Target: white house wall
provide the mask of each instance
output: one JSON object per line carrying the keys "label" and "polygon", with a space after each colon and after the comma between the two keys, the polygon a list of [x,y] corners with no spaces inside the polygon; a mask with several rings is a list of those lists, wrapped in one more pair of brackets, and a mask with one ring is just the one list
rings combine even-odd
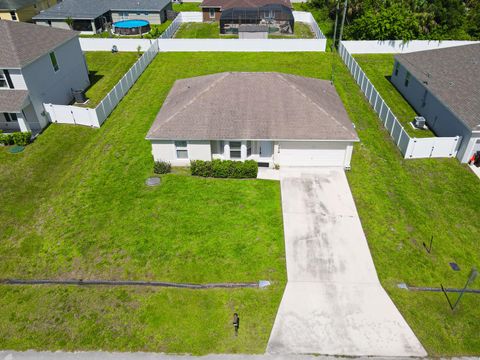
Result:
{"label": "white house wall", "polygon": [[[419,114],[425,118],[430,129],[439,137],[447,137],[460,136],[463,138],[461,146],[457,154],[457,158],[462,162],[466,162],[469,155],[467,151],[468,143],[471,136],[471,130],[452,112],[440,101],[429,92],[428,85],[423,84],[413,76],[410,76],[408,87],[405,84],[405,79],[408,71],[399,63],[398,70],[398,75],[392,74],[391,81],[398,90],[415,110]],[[427,92],[425,97],[425,90]]]}
{"label": "white house wall", "polygon": [[152,154],[155,161],[165,161],[169,162],[174,166],[188,166],[191,160],[201,160],[208,161],[212,159],[210,141],[187,141],[188,159],[177,159],[174,141],[165,140],[152,140]]}
{"label": "white house wall", "polygon": [[[133,12],[115,12],[111,11],[112,17],[112,21],[115,22],[125,20],[146,20],[150,22],[152,24],[159,24],[164,23],[165,19],[162,20],[163,14],[156,12],[158,13],[139,12],[141,13]],[[128,16],[123,16],[124,13],[128,13]]]}
{"label": "white house wall", "polygon": [[54,50],[55,55],[60,69],[56,73],[53,68],[49,54],[47,54],[22,69],[24,79],[30,94],[30,98],[40,123],[41,127],[46,126],[47,121],[46,117],[42,114],[44,110],[43,103],[64,104],[70,103],[73,98],[71,89],[86,89],[89,85],[88,73],[85,60],[77,38],[74,38]]}

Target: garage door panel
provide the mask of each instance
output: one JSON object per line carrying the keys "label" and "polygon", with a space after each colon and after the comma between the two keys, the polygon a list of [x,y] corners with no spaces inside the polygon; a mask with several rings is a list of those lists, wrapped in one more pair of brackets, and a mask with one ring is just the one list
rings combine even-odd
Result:
{"label": "garage door panel", "polygon": [[344,166],[346,150],[346,144],[339,142],[280,142],[279,165],[282,166]]}

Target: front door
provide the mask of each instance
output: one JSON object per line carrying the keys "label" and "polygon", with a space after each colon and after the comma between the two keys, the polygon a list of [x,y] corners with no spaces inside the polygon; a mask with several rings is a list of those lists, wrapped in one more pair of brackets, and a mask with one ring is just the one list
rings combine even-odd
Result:
{"label": "front door", "polygon": [[259,155],[260,159],[269,159],[272,157],[273,153],[273,142],[271,141],[260,141],[259,146]]}

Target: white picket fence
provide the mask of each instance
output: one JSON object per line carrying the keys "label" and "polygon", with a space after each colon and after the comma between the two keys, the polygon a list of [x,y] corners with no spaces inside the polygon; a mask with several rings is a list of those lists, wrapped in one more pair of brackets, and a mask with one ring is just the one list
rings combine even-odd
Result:
{"label": "white picket fence", "polygon": [[412,138],[407,132],[384,100],[353,57],[349,52],[342,42],[339,47],[339,52],[342,59],[348,68],[351,74],[361,89],[367,99],[388,131],[393,140],[405,158],[409,159],[418,158],[432,158],[455,157],[461,143],[461,137],[444,137]]}
{"label": "white picket fence", "polygon": [[44,104],[44,107],[51,121],[56,123],[75,124],[96,127],[100,127],[106,119],[126,94],[147,67],[159,52],[158,42],[154,40],[149,49],[142,55],[122,78],[94,109],[69,105]]}

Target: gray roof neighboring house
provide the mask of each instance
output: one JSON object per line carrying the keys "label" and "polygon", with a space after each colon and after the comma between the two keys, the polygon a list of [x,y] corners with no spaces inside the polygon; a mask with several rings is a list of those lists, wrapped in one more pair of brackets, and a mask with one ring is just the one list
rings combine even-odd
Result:
{"label": "gray roof neighboring house", "polygon": [[231,72],[190,78],[176,81],[147,135],[148,140],[226,140],[230,139],[243,140],[335,140],[358,141],[358,136],[333,85],[328,81],[279,73],[251,73]]}
{"label": "gray roof neighboring house", "polygon": [[0,90],[0,112],[17,113],[22,111],[22,110],[28,102],[28,98],[29,92],[26,90]]}
{"label": "gray roof neighboring house", "polygon": [[4,20],[0,20],[0,68],[21,68],[53,50],[64,43],[78,36],[79,33],[75,31],[53,28],[21,22],[17,22]]}
{"label": "gray roof neighboring house", "polygon": [[12,11],[24,8],[25,7],[33,5],[39,1],[37,0],[0,0],[0,10],[8,10]]}
{"label": "gray roof neighboring house", "polygon": [[42,11],[37,15],[33,17],[33,21],[44,20],[63,20],[69,17],[73,19],[92,20],[110,11],[140,11],[159,12],[165,8],[170,2],[170,0],[65,0],[48,9]]}
{"label": "gray roof neighboring house", "polygon": [[419,81],[436,97],[455,114],[472,130],[480,130],[480,43],[468,45],[396,55],[395,59],[404,66],[409,73]]}

